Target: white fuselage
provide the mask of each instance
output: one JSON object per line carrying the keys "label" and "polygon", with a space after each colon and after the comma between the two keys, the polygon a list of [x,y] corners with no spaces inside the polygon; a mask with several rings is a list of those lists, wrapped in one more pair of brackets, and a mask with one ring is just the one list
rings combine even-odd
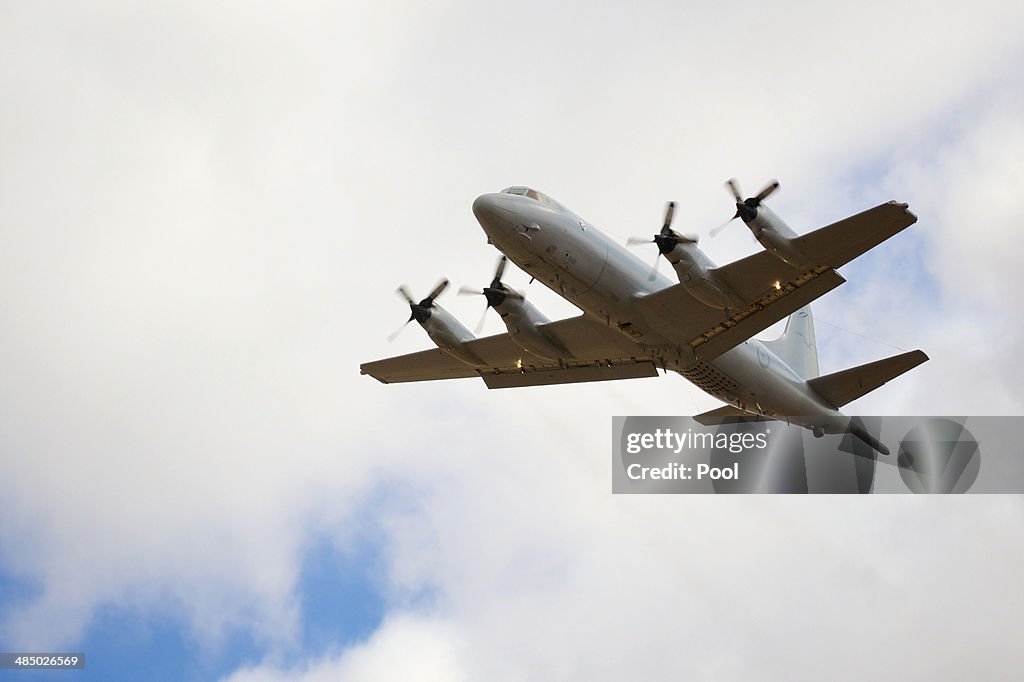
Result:
{"label": "white fuselage", "polygon": [[805,378],[798,375],[760,341],[752,338],[707,362],[681,350],[680,339],[669,338],[647,326],[635,303],[638,299],[673,285],[669,279],[652,271],[651,266],[563,207],[523,196],[502,193],[482,195],[475,201],[473,209],[489,240],[516,265],[583,310],[588,316],[622,332],[670,370],[676,371],[713,396],[746,411],[790,421],[818,431],[837,433],[847,430],[849,418],[825,403],[808,385]]}

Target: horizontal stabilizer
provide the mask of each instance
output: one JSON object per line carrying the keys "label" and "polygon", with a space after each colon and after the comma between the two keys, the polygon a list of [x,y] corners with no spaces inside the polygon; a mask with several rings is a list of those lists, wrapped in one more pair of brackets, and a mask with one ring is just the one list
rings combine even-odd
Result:
{"label": "horizontal stabilizer", "polygon": [[916,350],[809,380],[808,385],[829,404],[838,408],[876,389],[895,378],[928,360],[928,356],[920,350]]}
{"label": "horizontal stabilizer", "polygon": [[703,425],[708,426],[737,423],[739,421],[769,421],[771,418],[751,414],[730,405],[726,405],[719,408],[694,416],[693,419]]}

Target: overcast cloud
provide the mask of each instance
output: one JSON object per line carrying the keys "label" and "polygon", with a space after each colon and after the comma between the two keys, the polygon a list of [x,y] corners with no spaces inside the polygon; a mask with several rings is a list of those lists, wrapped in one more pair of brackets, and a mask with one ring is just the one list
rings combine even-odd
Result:
{"label": "overcast cloud", "polygon": [[[238,633],[253,639],[261,653],[227,680],[409,679],[916,678],[1008,677],[1024,664],[1019,652],[1024,509],[1019,498],[919,499],[612,497],[608,453],[612,414],[692,414],[717,404],[677,375],[633,382],[489,392],[478,380],[389,387],[358,374],[359,362],[429,347],[415,325],[389,346],[384,339],[409,313],[392,289],[405,282],[418,296],[445,275],[457,285],[485,283],[497,258],[469,210],[474,196],[513,184],[535,185],[618,237],[654,232],[667,199],[680,201],[679,229],[705,233],[733,213],[722,182],[733,175],[751,192],[775,176],[783,183],[771,206],[801,233],[892,198],[909,202],[919,223],[843,271],[849,282],[814,305],[820,319],[902,348],[923,348],[932,361],[851,407],[862,414],[1021,414],[1023,307],[1017,296],[1024,178],[1024,6],[1019,3],[732,3],[690,9],[677,3],[469,3],[143,4],[100,2],[0,5],[0,433],[0,573],[29,587],[0,613],[0,649],[74,649],[105,606],[173,620],[199,647],[216,649]],[[365,641],[307,650],[300,576],[311,545],[379,552],[385,618]],[[817,329],[824,373],[893,353],[893,349],[820,323]],[[701,245],[720,264],[753,252],[756,245],[738,225]],[[518,271],[505,277],[554,319],[576,310]],[[481,313],[479,300],[448,295],[440,301],[470,327]],[[492,314],[486,332],[503,331]]]}

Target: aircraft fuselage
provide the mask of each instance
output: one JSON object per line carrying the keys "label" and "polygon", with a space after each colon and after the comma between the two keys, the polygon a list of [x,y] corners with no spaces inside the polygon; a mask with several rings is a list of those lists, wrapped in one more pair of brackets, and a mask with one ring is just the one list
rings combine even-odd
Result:
{"label": "aircraft fuselage", "polygon": [[588,316],[622,332],[670,370],[677,372],[711,395],[751,413],[777,417],[824,433],[840,433],[848,429],[849,419],[838,410],[826,404],[797,373],[757,339],[750,339],[711,360],[698,359],[679,339],[666,338],[638,314],[634,301],[675,284],[646,263],[576,214],[559,205],[524,196],[504,193],[481,195],[472,207],[490,242],[526,272],[584,311]]}

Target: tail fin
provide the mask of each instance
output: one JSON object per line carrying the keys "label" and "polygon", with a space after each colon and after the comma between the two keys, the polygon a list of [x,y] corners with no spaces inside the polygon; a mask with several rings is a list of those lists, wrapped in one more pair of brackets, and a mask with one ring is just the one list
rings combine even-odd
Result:
{"label": "tail fin", "polygon": [[884,384],[928,360],[928,356],[919,349],[824,376],[808,380],[809,386],[829,404],[838,408],[878,388]]}
{"label": "tail fin", "polygon": [[779,338],[773,341],[767,341],[761,342],[800,376],[806,379],[812,379],[819,376],[819,369],[813,319],[809,305],[796,311],[788,318],[785,330]]}

